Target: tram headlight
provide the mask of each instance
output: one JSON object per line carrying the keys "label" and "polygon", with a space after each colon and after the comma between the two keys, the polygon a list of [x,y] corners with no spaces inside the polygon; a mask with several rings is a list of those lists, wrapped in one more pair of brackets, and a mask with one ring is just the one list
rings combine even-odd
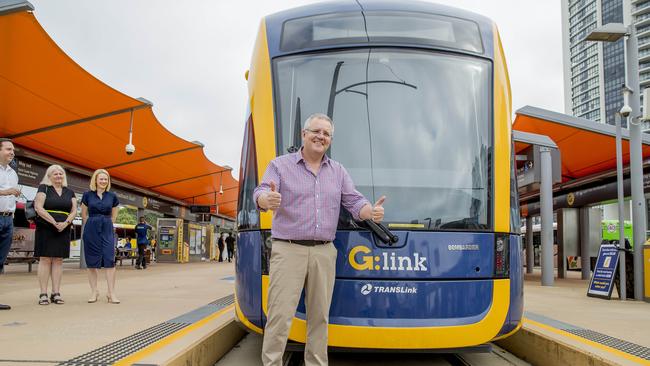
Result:
{"label": "tram headlight", "polygon": [[509,276],[509,236],[506,234],[495,234],[495,243],[494,247],[495,257],[495,262],[494,271],[495,277],[501,277],[501,278]]}

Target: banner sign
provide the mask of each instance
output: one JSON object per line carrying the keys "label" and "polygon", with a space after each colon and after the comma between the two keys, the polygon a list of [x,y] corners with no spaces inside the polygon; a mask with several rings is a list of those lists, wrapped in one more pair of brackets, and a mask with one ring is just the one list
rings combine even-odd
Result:
{"label": "banner sign", "polygon": [[596,264],[586,296],[610,299],[613,288],[616,271],[618,266],[619,256],[619,251],[617,246],[612,244],[604,244],[600,246]]}

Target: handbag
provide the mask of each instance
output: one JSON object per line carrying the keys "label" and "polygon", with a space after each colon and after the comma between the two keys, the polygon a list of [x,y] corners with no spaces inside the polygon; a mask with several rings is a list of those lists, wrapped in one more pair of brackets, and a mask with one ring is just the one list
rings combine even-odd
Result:
{"label": "handbag", "polygon": [[[25,217],[27,220],[32,221],[38,216],[34,206],[34,200],[26,200],[25,205],[24,211]],[[21,192],[21,196],[26,199],[26,198]]]}
{"label": "handbag", "polygon": [[26,219],[32,221],[37,217],[37,214],[34,207],[34,202],[33,200],[29,200],[27,201],[26,201],[24,210],[25,216]]}

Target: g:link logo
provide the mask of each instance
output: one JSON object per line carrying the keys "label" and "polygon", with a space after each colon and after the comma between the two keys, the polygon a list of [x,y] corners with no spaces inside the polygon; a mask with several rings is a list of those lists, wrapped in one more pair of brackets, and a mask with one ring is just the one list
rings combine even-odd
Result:
{"label": "g:link logo", "polygon": [[[371,253],[371,249],[365,246],[357,246],[352,248],[348,256],[348,260],[351,266],[356,270],[362,271],[366,270],[370,271],[375,270],[410,271],[426,271],[426,257],[422,257],[419,253],[415,252],[412,256],[398,256],[394,253],[390,253],[383,252],[376,256],[366,254]],[[356,255],[360,253],[365,255]]]}

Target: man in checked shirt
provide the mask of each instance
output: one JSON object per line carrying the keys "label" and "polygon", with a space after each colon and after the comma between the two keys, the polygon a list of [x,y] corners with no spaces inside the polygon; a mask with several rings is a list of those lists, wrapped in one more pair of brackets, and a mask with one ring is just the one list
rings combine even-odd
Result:
{"label": "man in checked shirt", "polygon": [[261,211],[273,210],[272,235],[273,239],[270,263],[270,281],[268,297],[268,313],[263,342],[262,361],[265,366],[281,366],[289,331],[303,287],[306,295],[307,337],[304,360],[306,366],[327,365],[328,319],[335,278],[337,251],[332,242],[335,237],[341,204],[357,220],[371,219],[379,223],[384,217],[384,195],[373,205],[356,190],[351,178],[343,166],[325,155],[333,136],[334,128],[332,120],[324,114],[313,114],[306,120],[302,134],[302,147],[298,152],[280,156],[270,162],[261,183],[254,191],[254,199]]}

